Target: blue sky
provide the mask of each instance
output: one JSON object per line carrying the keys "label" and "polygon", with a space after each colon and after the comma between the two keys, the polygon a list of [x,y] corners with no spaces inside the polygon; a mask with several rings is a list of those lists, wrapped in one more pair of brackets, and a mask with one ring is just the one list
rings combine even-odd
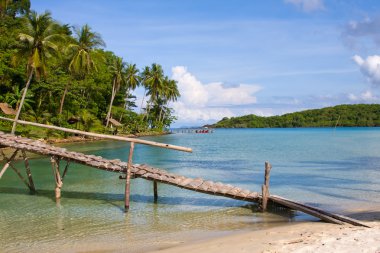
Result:
{"label": "blue sky", "polygon": [[[161,64],[167,75],[177,80],[182,96],[180,100],[172,105],[178,118],[175,126],[198,125],[215,122],[226,116],[230,117],[253,113],[259,115],[275,115],[312,108],[318,108],[345,103],[380,103],[380,59],[378,55],[380,43],[380,1],[374,0],[359,1],[355,0],[272,0],[260,1],[238,0],[231,1],[199,0],[141,0],[137,1],[113,0],[108,1],[94,0],[32,0],[32,9],[41,12],[49,9],[59,22],[80,26],[88,23],[93,29],[101,34],[107,45],[106,49],[114,52],[128,62],[135,63],[141,68],[154,62]],[[142,96],[142,90],[135,90],[139,100]]]}

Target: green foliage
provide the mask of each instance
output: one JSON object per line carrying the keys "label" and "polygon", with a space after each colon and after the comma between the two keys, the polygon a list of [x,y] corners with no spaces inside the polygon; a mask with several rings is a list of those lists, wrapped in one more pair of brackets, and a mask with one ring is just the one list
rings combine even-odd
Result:
{"label": "green foliage", "polygon": [[218,128],[267,128],[312,127],[333,127],[337,126],[342,127],[376,127],[380,126],[380,104],[358,104],[356,105],[340,105],[338,106],[292,113],[281,115],[283,116],[262,117],[254,115],[248,115],[240,117],[225,118],[211,126]]}
{"label": "green foliage", "polygon": [[[29,0],[0,0],[0,102],[8,102],[14,109],[21,108],[21,119],[46,124],[52,124],[64,127],[104,133],[108,131],[104,124],[107,118],[114,118],[124,125],[118,129],[119,133],[134,134],[153,130],[160,131],[169,126],[175,119],[172,115],[172,110],[168,105],[169,101],[174,101],[180,96],[176,82],[166,77],[160,65],[155,63],[141,71],[132,63],[124,63],[122,59],[112,52],[101,49],[105,44],[100,35],[91,29],[89,25],[78,28],[73,28],[68,24],[62,25],[55,21],[49,12],[40,14],[29,10],[30,4]],[[35,137],[66,137],[67,134],[54,131],[38,130],[34,127],[26,127],[19,125],[17,129],[18,133]],[[134,112],[136,98],[132,92],[140,85],[145,86],[148,97],[146,101],[146,109],[142,115]],[[11,123],[0,122],[1,130],[9,131]],[[70,119],[78,119],[78,123],[70,124]],[[23,90],[27,91],[23,100]]]}

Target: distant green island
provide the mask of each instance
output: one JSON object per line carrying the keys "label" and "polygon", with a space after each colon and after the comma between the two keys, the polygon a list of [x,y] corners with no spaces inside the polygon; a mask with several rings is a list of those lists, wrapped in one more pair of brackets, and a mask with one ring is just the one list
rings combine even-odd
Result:
{"label": "distant green island", "polygon": [[238,117],[224,118],[220,121],[214,124],[208,126],[208,127],[219,128],[287,128],[310,127],[376,127],[380,126],[380,104],[357,104],[353,105],[341,105],[319,109],[315,109],[285,114],[280,116],[275,116],[265,117],[253,115],[254,114]]}

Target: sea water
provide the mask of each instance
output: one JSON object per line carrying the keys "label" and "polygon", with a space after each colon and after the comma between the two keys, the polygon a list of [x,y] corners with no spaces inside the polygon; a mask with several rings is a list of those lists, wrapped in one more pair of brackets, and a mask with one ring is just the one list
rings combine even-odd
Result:
{"label": "sea water", "polygon": [[[48,157],[29,160],[37,191],[33,196],[10,168],[0,181],[0,252],[74,252],[81,251],[140,252],[174,246],[190,240],[197,240],[242,231],[250,231],[301,220],[317,220],[312,217],[296,212],[273,209],[270,213],[259,213],[256,205],[240,201],[193,192],[158,183],[158,202],[154,203],[152,182],[141,179],[131,180],[131,206],[128,214],[123,211],[125,181],[120,179],[117,173],[108,172],[72,163],[64,180],[61,201],[55,202],[53,173]],[[193,148],[193,153],[188,153],[136,144],[133,163],[144,163],[189,177],[198,177],[230,184],[254,191],[260,191],[263,180],[264,162],[269,161],[273,166],[270,179],[270,193],[282,196],[334,211],[344,213],[359,209],[363,210],[379,207],[380,181],[380,128],[343,128],[301,129],[217,129],[209,134],[180,133],[144,139]],[[111,159],[128,160],[129,144],[122,142],[101,141],[65,145],[67,149],[101,156]],[[22,160],[14,164],[22,170]]]}

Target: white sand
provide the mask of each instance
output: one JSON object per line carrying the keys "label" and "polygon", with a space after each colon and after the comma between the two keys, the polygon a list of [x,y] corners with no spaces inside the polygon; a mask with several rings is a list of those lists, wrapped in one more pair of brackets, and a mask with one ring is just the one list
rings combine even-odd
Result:
{"label": "white sand", "polygon": [[344,226],[330,224],[319,222],[305,222],[292,225],[235,235],[210,240],[205,242],[191,243],[176,247],[162,250],[154,252],[169,253],[179,252],[184,253],[197,253],[201,252],[214,253],[237,253],[248,252],[252,253],[259,252],[271,253],[286,252],[340,252],[344,253],[351,252],[361,252],[380,253],[380,222],[366,222],[371,228],[360,227],[344,225]]}

